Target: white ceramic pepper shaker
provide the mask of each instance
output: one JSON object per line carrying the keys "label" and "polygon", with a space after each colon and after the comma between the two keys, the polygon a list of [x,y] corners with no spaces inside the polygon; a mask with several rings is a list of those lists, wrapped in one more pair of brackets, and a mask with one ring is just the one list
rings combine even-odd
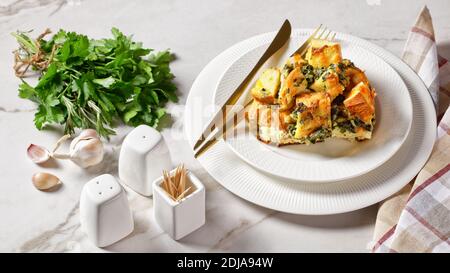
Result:
{"label": "white ceramic pepper shaker", "polygon": [[134,224],[132,215],[126,194],[122,187],[112,175],[108,174],[103,174],[91,180],[84,185],[81,195],[80,202],[80,220],[82,228],[87,234],[89,239],[98,247],[104,247],[112,244],[120,240],[130,234],[134,228]]}
{"label": "white ceramic pepper shaker", "polygon": [[[199,228],[205,224],[205,190],[204,186],[201,182],[192,172],[187,172],[187,183],[186,187],[191,187],[191,190],[179,201],[174,201],[166,192],[162,187],[163,177],[156,179],[153,186],[153,209],[155,219],[161,228],[173,239],[178,240],[186,236]],[[170,175],[174,175],[175,170],[170,172]]]}
{"label": "white ceramic pepper shaker", "polygon": [[131,131],[125,138],[122,145],[119,158],[119,176],[122,182],[135,191],[143,195],[148,196],[152,196],[152,183],[157,177],[161,176],[163,170],[168,170],[172,169],[172,165],[169,150],[162,136],[158,131],[151,127],[146,125],[140,125]]}

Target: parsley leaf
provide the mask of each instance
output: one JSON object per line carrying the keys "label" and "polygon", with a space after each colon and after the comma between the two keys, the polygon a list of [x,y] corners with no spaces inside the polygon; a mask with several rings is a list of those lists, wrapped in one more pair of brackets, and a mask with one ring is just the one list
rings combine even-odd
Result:
{"label": "parsley leaf", "polygon": [[[39,130],[44,129],[47,124],[62,124],[65,128],[65,133],[73,133],[75,128],[95,128],[99,134],[105,137],[115,133],[113,129],[119,120],[126,124],[133,126],[144,124],[155,127],[166,114],[164,107],[168,101],[176,102],[178,98],[170,67],[173,56],[169,50],[158,52],[143,47],[142,43],[133,41],[131,36],[126,36],[116,28],[112,28],[112,38],[98,39],[90,39],[86,36],[78,33],[61,30],[51,38],[45,41],[42,34],[38,39],[32,39],[28,33],[20,32],[13,33],[20,46],[17,51],[22,61],[28,61],[33,69],[40,73],[40,78],[35,88],[23,80],[19,87],[19,97],[33,101],[39,104],[34,121],[36,126]],[[39,54],[39,62],[32,63],[34,54]],[[47,29],[46,34],[51,33]]]}

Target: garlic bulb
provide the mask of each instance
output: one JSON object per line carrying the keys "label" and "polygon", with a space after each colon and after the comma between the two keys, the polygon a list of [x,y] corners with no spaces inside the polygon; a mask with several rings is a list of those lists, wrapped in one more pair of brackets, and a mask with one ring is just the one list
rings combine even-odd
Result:
{"label": "garlic bulb", "polygon": [[103,160],[103,145],[99,138],[84,138],[78,140],[72,147],[70,151],[70,156],[71,160],[75,162],[78,165],[84,168],[95,165],[99,163]]}
{"label": "garlic bulb", "polygon": [[104,153],[103,144],[98,135],[96,131],[92,129],[86,129],[81,132],[79,136],[73,139],[70,145],[69,154],[58,154],[54,152],[58,149],[62,142],[66,141],[70,136],[68,135],[63,136],[57,143],[53,151],[52,157],[60,159],[69,159],[78,165],[84,168],[95,165],[101,162],[103,158]]}
{"label": "garlic bulb", "polygon": [[62,183],[59,178],[49,173],[37,173],[32,176],[32,181],[34,186],[38,189],[42,191],[51,191],[56,189],[56,187],[59,187]]}

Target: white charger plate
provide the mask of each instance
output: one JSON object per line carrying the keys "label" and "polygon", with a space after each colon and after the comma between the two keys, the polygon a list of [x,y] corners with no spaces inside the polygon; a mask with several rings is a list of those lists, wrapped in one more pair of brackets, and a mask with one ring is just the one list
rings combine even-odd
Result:
{"label": "white charger plate", "polygon": [[[242,159],[254,167],[269,174],[296,181],[309,182],[333,182],[359,176],[376,168],[393,156],[405,141],[410,129],[412,120],[412,104],[408,89],[401,78],[394,69],[379,57],[370,51],[347,41],[335,40],[341,44],[343,57],[349,59],[354,62],[356,66],[364,70],[369,79],[371,84],[377,90],[376,105],[377,120],[373,134],[372,139],[364,142],[351,142],[341,139],[331,138],[324,142],[311,145],[289,145],[278,147],[272,144],[267,144],[257,140],[256,136],[243,129],[245,124],[241,123],[235,136],[227,137],[227,142],[235,153]],[[214,97],[214,104],[223,105],[230,94],[239,85],[243,78],[252,68],[269,44],[265,44],[256,48],[249,49],[226,70],[218,84]],[[308,37],[302,33],[294,33],[287,45],[268,61],[260,71],[268,67],[281,67],[291,52],[295,51]],[[258,72],[249,86],[253,86],[259,75]]]}
{"label": "white charger plate", "polygon": [[[413,104],[413,120],[411,131],[404,144],[395,155],[382,165],[362,176],[333,183],[298,183],[266,174],[244,163],[229,147],[224,141],[220,141],[198,159],[207,172],[222,185],[235,194],[253,203],[276,210],[290,213],[315,215],[340,213],[359,209],[377,203],[398,191],[412,179],[424,165],[432,150],[436,135],[436,119],[434,106],[430,96],[424,84],[414,71],[397,57],[380,47],[359,38],[346,34],[338,33],[337,38],[354,44],[369,50],[381,58],[394,68],[403,79],[409,91]],[[275,33],[266,33],[243,41],[226,50],[209,63],[201,72],[193,84],[186,103],[184,126],[186,136],[192,146],[213,113],[212,109],[213,97],[212,93],[226,69],[246,52],[252,49],[268,43],[273,39]],[[293,31],[294,35],[309,35],[311,30],[298,29]],[[209,109],[209,115],[197,116],[205,109]]]}

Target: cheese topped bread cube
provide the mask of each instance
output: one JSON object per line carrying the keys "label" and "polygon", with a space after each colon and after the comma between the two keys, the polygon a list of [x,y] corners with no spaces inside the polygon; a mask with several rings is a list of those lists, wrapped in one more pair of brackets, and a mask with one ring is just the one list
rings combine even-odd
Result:
{"label": "cheese topped bread cube", "polygon": [[308,137],[311,133],[322,128],[328,130],[331,128],[331,104],[330,97],[326,93],[322,92],[312,92],[299,95],[296,100],[296,107],[294,112],[297,116],[297,123],[294,138],[304,138]]}
{"label": "cheese topped bread cube", "polygon": [[265,70],[257,81],[255,85],[251,90],[251,95],[257,100],[264,103],[269,104],[275,104],[280,84],[280,72],[278,68],[270,68]]}
{"label": "cheese topped bread cube", "polygon": [[282,69],[282,80],[284,80],[288,76],[291,71],[298,67],[302,67],[305,64],[307,64],[306,60],[303,59],[300,54],[294,54],[294,55],[289,57],[286,61]]}
{"label": "cheese topped bread cube", "polygon": [[306,60],[315,68],[319,68],[326,67],[330,66],[332,64],[336,64],[342,61],[342,57],[340,44],[332,42],[325,40],[312,40],[311,45],[307,52],[306,56]]}
{"label": "cheese topped bread cube", "polygon": [[283,83],[280,92],[278,101],[281,107],[281,110],[288,110],[294,105],[295,97],[299,94],[307,91],[307,87],[308,83],[301,71],[300,66],[291,71]]}
{"label": "cheese topped bread cube", "polygon": [[331,66],[321,74],[313,83],[310,88],[317,92],[326,92],[330,97],[333,101],[338,95],[342,94],[346,87],[341,83],[339,73],[341,73],[338,68],[334,66]]}
{"label": "cheese topped bread cube", "polygon": [[363,71],[357,67],[350,61],[346,59],[342,61],[342,65],[345,67],[344,72],[345,77],[348,79],[348,83],[346,86],[346,90],[349,91],[358,84],[358,83],[363,82],[369,86],[369,82],[367,77]]}
{"label": "cheese topped bread cube", "polygon": [[369,87],[369,85],[363,82],[360,82],[348,93],[344,102],[345,107],[349,110],[350,115],[354,116],[358,118],[365,123],[370,123],[375,113],[375,100],[374,102],[375,95],[375,91]]}

